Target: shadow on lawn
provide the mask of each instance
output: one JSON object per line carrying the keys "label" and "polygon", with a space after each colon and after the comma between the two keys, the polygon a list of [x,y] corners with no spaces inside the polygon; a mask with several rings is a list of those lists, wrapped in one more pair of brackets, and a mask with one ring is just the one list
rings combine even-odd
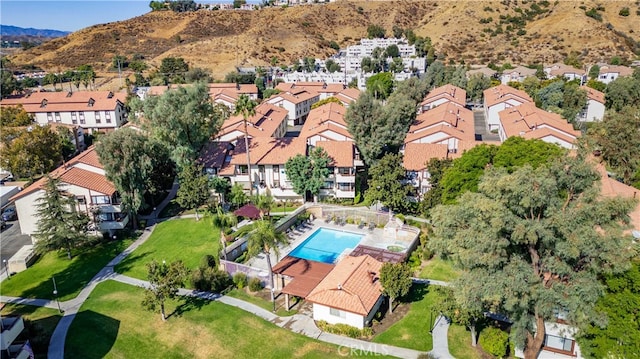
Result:
{"label": "shadow on lawn", "polygon": [[125,273],[129,271],[140,263],[146,263],[150,261],[143,261],[145,258],[154,253],[154,251],[149,251],[147,252],[142,252],[138,254],[130,254],[123,260],[119,264],[114,267],[114,271],[118,273]]}
{"label": "shadow on lawn", "polygon": [[104,358],[111,350],[116,340],[119,331],[120,321],[90,310],[87,310],[77,313],[71,328],[75,328],[73,336],[69,336],[65,346],[65,356],[73,358]]}
{"label": "shadow on lawn", "polygon": [[205,306],[211,303],[211,301],[195,297],[189,296],[185,296],[181,304],[177,306],[175,310],[167,316],[167,320],[168,319],[173,316],[180,317],[185,313],[194,310],[201,310]]}
{"label": "shadow on lawn", "polygon": [[410,291],[405,297],[401,298],[401,302],[407,303],[418,302],[422,300],[429,291],[429,284],[414,283],[411,287]]}
{"label": "shadow on lawn", "polygon": [[[73,299],[72,295],[80,290],[113,258],[125,249],[128,242],[118,241],[112,242],[102,243],[93,247],[84,249],[80,252],[76,252],[70,264],[64,269],[50,274],[34,287],[27,289],[15,294],[19,297],[28,298],[51,299],[55,299],[53,292],[54,290],[53,278],[55,278],[56,288],[58,292],[58,298],[62,301]],[[27,283],[32,280],[32,276],[31,271],[27,270],[15,275],[5,283],[10,287],[12,280],[16,283]],[[58,258],[62,261],[68,261],[66,252],[58,252]]]}

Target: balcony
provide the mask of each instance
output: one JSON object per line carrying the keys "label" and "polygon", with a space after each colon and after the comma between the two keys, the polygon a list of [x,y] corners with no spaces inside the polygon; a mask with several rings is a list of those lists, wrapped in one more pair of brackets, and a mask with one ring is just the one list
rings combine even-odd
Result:
{"label": "balcony", "polygon": [[24,323],[22,317],[5,317],[1,319],[2,323],[2,327],[0,343],[0,350],[4,351],[9,349],[12,344],[24,329]]}
{"label": "balcony", "polygon": [[355,175],[342,175],[338,174],[337,176],[336,174],[336,182],[345,183],[355,183]]}

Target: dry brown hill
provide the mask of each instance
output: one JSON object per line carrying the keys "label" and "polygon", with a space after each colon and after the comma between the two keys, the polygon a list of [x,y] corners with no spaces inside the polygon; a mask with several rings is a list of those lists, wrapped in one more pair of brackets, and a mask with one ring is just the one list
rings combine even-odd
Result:
{"label": "dry brown hill", "polygon": [[[219,79],[236,66],[267,65],[273,56],[286,64],[305,56],[324,57],[333,53],[328,43],[335,41],[344,48],[365,36],[368,24],[382,25],[390,35],[393,25],[413,29],[418,35],[431,37],[437,51],[444,59],[473,64],[496,62],[527,63],[560,61],[574,50],[587,62],[607,60],[616,54],[631,59],[640,46],[640,5],[632,1],[557,1],[553,2],[524,0],[482,1],[341,1],[329,4],[264,9],[259,11],[201,11],[189,13],[154,12],[124,21],[93,26],[12,56],[11,61],[17,65],[32,64],[54,71],[72,68],[85,63],[93,64],[97,69],[107,69],[114,55],[142,54],[152,65],[158,65],[161,59],[168,56],[181,56],[192,66],[207,68]],[[518,34],[512,23],[498,24],[533,8],[534,4],[546,12],[531,17],[522,28],[527,32]],[[602,5],[600,12],[602,22],[586,16],[584,11]],[[628,16],[620,16],[619,12],[624,6],[630,9]]]}

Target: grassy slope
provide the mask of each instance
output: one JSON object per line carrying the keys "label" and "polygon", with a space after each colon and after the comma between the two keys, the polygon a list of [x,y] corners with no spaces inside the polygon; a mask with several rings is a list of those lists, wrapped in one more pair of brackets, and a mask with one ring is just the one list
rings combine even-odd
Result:
{"label": "grassy slope", "polygon": [[[432,349],[433,341],[431,334],[429,332],[431,323],[429,323],[431,311],[435,298],[435,292],[429,291],[427,286],[419,285],[414,285],[408,299],[412,302],[410,310],[406,316],[382,333],[374,337],[373,341],[377,343],[381,343],[423,351],[428,351]],[[436,313],[432,316],[435,320]]]}
{"label": "grassy slope", "polygon": [[219,246],[219,231],[212,226],[211,219],[207,217],[198,221],[194,219],[179,219],[166,221],[157,225],[151,236],[147,241],[115,268],[118,273],[141,279],[146,279],[147,273],[146,264],[153,260],[170,262],[181,259],[189,269],[194,269],[198,267],[203,256],[207,254],[217,255]]}
{"label": "grassy slope", "polygon": [[471,346],[471,336],[469,331],[463,326],[453,324],[449,326],[448,337],[449,350],[451,355],[458,359],[480,359],[481,356],[476,349]]}
{"label": "grassy slope", "polygon": [[0,287],[0,293],[4,295],[30,298],[53,299],[53,276],[55,279],[60,300],[65,301],[75,297],[89,280],[112,259],[126,248],[133,241],[128,239],[120,241],[111,242],[93,247],[76,254],[71,261],[67,259],[66,253],[51,252],[41,257],[34,265],[4,281]]}
{"label": "grassy slope", "polygon": [[418,276],[420,278],[427,278],[436,280],[447,281],[451,281],[459,277],[460,274],[458,270],[455,269],[450,261],[446,261],[441,259],[437,257],[434,257],[423,267]]}
{"label": "grassy slope", "polygon": [[31,344],[36,359],[46,359],[48,347],[51,336],[61,317],[57,310],[47,308],[24,305],[5,304],[0,313],[3,317],[10,316],[22,316],[25,322],[25,331]]}
{"label": "grassy slope", "polygon": [[[195,301],[180,307],[163,323],[158,314],[145,311],[141,308],[142,289],[111,281],[107,281],[99,285],[77,315],[70,329],[65,350],[66,356],[70,358],[251,358],[325,358],[338,356],[338,347],[316,341],[280,328],[241,310],[217,302]],[[168,304],[168,312],[172,312],[177,306],[176,301]]]}

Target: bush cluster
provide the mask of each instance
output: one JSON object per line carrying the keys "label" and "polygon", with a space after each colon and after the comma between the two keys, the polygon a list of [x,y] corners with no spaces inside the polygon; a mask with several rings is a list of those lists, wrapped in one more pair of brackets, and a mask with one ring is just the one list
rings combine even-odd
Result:
{"label": "bush cluster", "polygon": [[209,254],[203,257],[199,268],[192,272],[191,278],[191,282],[194,288],[198,290],[219,293],[230,287],[232,284],[231,278],[227,272],[217,269],[215,258]]}
{"label": "bush cluster", "polygon": [[239,272],[233,275],[233,282],[235,286],[239,289],[242,289],[247,286],[248,282],[248,278],[247,278],[246,274],[242,273],[243,272]]}
{"label": "bush cluster", "polygon": [[508,334],[500,329],[493,327],[489,327],[482,330],[479,339],[479,343],[483,349],[488,353],[496,357],[500,358],[504,357],[507,353],[508,341]]}
{"label": "bush cluster", "polygon": [[259,291],[263,289],[263,286],[261,282],[258,278],[253,277],[249,279],[248,283],[248,287],[250,291],[255,292]]}
{"label": "bush cluster", "polygon": [[345,324],[330,324],[323,320],[317,322],[318,327],[323,331],[334,334],[342,335],[347,336],[351,338],[367,338],[373,336],[373,328],[368,327],[361,329]]}

